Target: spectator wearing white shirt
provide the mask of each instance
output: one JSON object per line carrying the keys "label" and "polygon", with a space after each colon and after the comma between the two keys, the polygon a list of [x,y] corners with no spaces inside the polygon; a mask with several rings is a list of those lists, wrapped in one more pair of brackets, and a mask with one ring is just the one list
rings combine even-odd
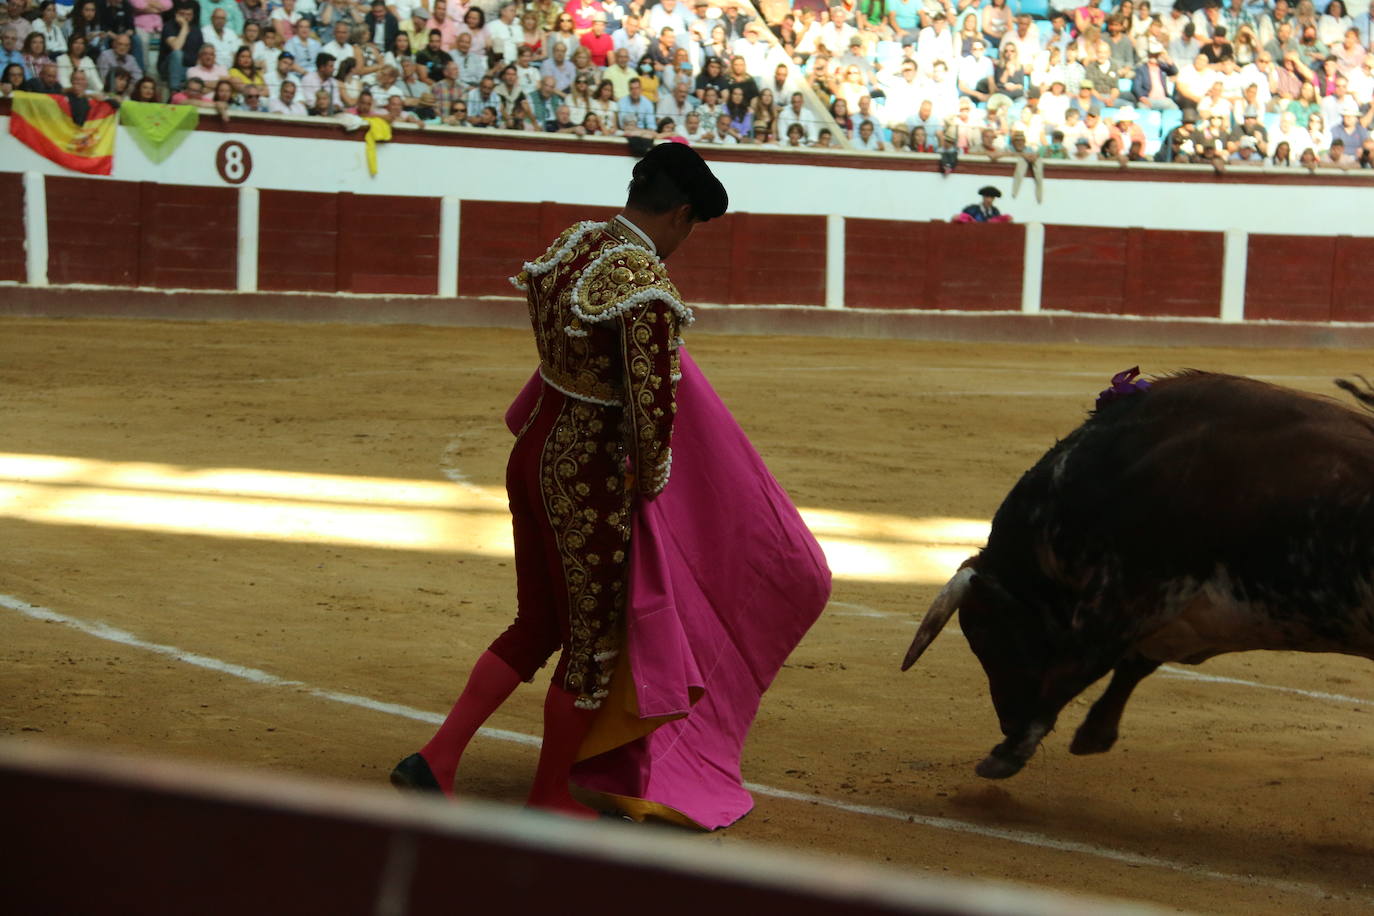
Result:
{"label": "spectator wearing white shirt", "polygon": [[487,22],[486,27],[490,38],[492,50],[499,55],[502,61],[509,64],[516,63],[523,34],[516,19],[517,8],[513,2],[504,2],[500,7],[496,18]]}
{"label": "spectator wearing white shirt", "polygon": [[932,19],[931,25],[922,29],[917,40],[917,62],[921,71],[929,73],[936,61],[944,61],[947,66],[953,66],[957,60],[954,32],[950,29],[943,13],[937,13]]}
{"label": "spectator wearing white shirt", "polygon": [[829,11],[829,20],[820,27],[817,33],[816,42],[818,49],[823,47],[836,57],[845,53],[849,46],[850,39],[857,34],[857,30],[848,23],[848,12],[844,6],[838,4],[831,7]]}
{"label": "spectator wearing white shirt", "polygon": [[778,115],[776,128],[777,136],[785,138],[793,125],[800,125],[803,135],[804,144],[812,143],[816,133],[817,125],[815,121],[805,109],[803,95],[799,92],[794,92],[789,99],[789,105]]}
{"label": "spectator wearing white shirt", "polygon": [[227,26],[227,15],[223,9],[215,9],[211,15],[211,26],[202,32],[204,44],[214,48],[217,65],[227,68],[232,65],[234,55],[240,45],[240,37]]}
{"label": "spectator wearing white shirt", "polygon": [[680,4],[680,0],[660,0],[659,4],[655,6],[649,11],[647,26],[648,32],[652,35],[660,35],[664,28],[671,28],[675,35],[688,30],[689,20]]}
{"label": "spectator wearing white shirt", "polygon": [[274,68],[264,72],[264,82],[271,100],[275,100],[279,97],[281,84],[285,82],[291,82],[299,84],[301,78],[294,72],[296,63],[291,53],[283,51],[278,57]]}
{"label": "spectator wearing white shirt", "polygon": [[[1050,82],[1049,91],[1042,93],[1039,103],[1040,112],[1048,128],[1053,129],[1061,127],[1065,122],[1072,98],[1066,91],[1066,84],[1062,79],[1056,78]],[[1072,138],[1066,138],[1066,143],[1072,144]]]}
{"label": "spectator wearing white shirt", "polygon": [[528,47],[520,47],[515,63],[517,70],[519,83],[523,92],[528,96],[532,96],[538,89],[543,78],[538,67],[533,65],[533,50]]}
{"label": "spectator wearing white shirt", "polygon": [[268,74],[276,70],[277,61],[283,50],[280,35],[273,29],[268,29],[262,32],[262,37],[255,42],[251,50],[253,58],[261,71]]}
{"label": "spectator wearing white shirt", "polygon": [[985,56],[986,47],[983,39],[975,39],[970,46],[971,53],[960,60],[957,71],[957,83],[960,92],[980,102],[986,102],[991,93],[994,69],[991,58]]}
{"label": "spectator wearing white shirt", "polygon": [[308,115],[308,110],[304,103],[296,98],[297,86],[295,82],[288,79],[282,81],[276,95],[270,98],[267,107],[269,113],[304,117]]}
{"label": "spectator wearing white shirt", "polygon": [[672,118],[677,125],[684,125],[687,114],[697,108],[697,100],[689,91],[689,83],[684,80],[678,80],[672,90],[671,95],[661,93],[661,97],[656,106],[656,113],[659,118],[667,117]]}
{"label": "spectator wearing white shirt", "polygon": [[857,150],[874,151],[884,151],[886,147],[878,130],[872,120],[857,122],[856,136],[851,141],[852,147]]}
{"label": "spectator wearing white shirt", "polygon": [[752,22],[745,26],[745,36],[735,41],[732,46],[733,54],[744,58],[746,62],[746,68],[749,73],[755,76],[761,76],[767,71],[767,62],[772,46],[761,38],[762,27],[756,23]]}
{"label": "spectator wearing white shirt", "polygon": [[[361,55],[355,45],[350,42],[351,29],[347,22],[335,21],[333,28],[333,39],[324,45],[322,51],[331,55],[340,62],[346,59],[355,59],[355,66],[362,66]],[[374,106],[379,109],[385,107],[385,102],[381,99],[374,98]]]}
{"label": "spectator wearing white shirt", "polygon": [[704,142],[709,142],[706,138],[710,132],[703,124],[700,115],[694,111],[690,111],[685,115],[681,130],[682,136],[691,144],[696,144]]}

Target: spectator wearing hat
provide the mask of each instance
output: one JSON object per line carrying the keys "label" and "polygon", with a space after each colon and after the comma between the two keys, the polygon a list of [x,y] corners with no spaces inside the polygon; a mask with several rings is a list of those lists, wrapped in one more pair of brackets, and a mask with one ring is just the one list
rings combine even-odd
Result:
{"label": "spectator wearing hat", "polygon": [[1262,165],[1265,157],[1259,152],[1257,143],[1253,137],[1246,136],[1242,138],[1236,145],[1235,149],[1231,152],[1227,160],[1229,165]]}
{"label": "spectator wearing hat", "polygon": [[975,222],[987,222],[993,218],[1001,215],[1001,211],[995,206],[996,200],[1002,196],[1000,190],[993,186],[985,186],[978,191],[982,201],[977,204],[972,204],[964,208],[961,212],[969,217]]}
{"label": "spectator wearing hat", "polygon": [[1267,158],[1270,148],[1267,129],[1260,123],[1260,111],[1255,107],[1248,107],[1243,110],[1241,121],[1231,132],[1227,139],[1226,148],[1233,156],[1245,140],[1249,139],[1259,159]]}
{"label": "spectator wearing hat", "polygon": [[1344,150],[1359,152],[1370,137],[1370,131],[1366,123],[1361,123],[1358,103],[1351,97],[1347,97],[1340,110],[1340,121],[1333,126],[1330,132],[1333,145],[1338,139],[1342,142]]}
{"label": "spectator wearing hat", "polygon": [[733,54],[744,59],[746,72],[755,75],[763,75],[766,71],[768,58],[772,47],[762,38],[763,26],[755,22],[750,22],[745,27],[744,36],[733,42],[731,49]]}
{"label": "spectator wearing hat", "polygon": [[1102,121],[1100,108],[1092,107],[1084,113],[1082,137],[1089,141],[1090,151],[1095,155],[1101,152],[1102,148],[1112,135],[1111,129]]}
{"label": "spectator wearing hat", "polygon": [[264,84],[267,90],[269,98],[275,100],[280,96],[280,88],[283,82],[295,82],[299,91],[300,76],[296,72],[295,58],[287,52],[283,52],[277,57],[275,67],[271,70],[264,72]]}
{"label": "spectator wearing hat", "polygon": [[591,27],[581,35],[580,44],[587,49],[595,66],[604,68],[608,65],[610,56],[615,50],[614,41],[610,35],[606,33],[606,14],[599,9],[591,14]]}
{"label": "spectator wearing hat", "polygon": [[1110,136],[1116,140],[1118,148],[1123,151],[1129,151],[1134,143],[1139,143],[1142,149],[1146,141],[1145,134],[1138,122],[1137,112],[1131,108],[1124,108],[1117,111],[1114,123],[1110,125]]}

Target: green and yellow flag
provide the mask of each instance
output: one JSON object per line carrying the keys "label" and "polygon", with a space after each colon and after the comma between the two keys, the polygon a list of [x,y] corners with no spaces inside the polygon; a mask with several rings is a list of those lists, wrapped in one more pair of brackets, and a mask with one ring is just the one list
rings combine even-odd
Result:
{"label": "green and yellow flag", "polygon": [[124,101],[120,107],[120,120],[123,125],[130,128],[134,140],[151,162],[160,163],[170,156],[198,125],[199,109],[193,105],[176,105],[129,101]]}
{"label": "green and yellow flag", "polygon": [[77,125],[73,118],[69,98],[64,95],[50,95],[18,91],[12,94],[11,134],[43,156],[69,169],[89,174],[109,175],[112,171],[115,140],[116,112],[110,102],[90,98],[87,117],[82,125]]}

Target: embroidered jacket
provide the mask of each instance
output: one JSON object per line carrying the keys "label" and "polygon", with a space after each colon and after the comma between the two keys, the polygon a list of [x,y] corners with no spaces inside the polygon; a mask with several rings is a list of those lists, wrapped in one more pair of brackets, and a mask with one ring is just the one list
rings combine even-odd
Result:
{"label": "embroidered jacket", "polygon": [[511,282],[526,293],[544,380],[565,394],[582,401],[624,409],[625,446],[641,495],[656,495],[667,483],[671,462],[670,440],[676,405],[676,386],[680,376],[677,351],[680,327],[692,323],[693,317],[668,277],[663,262],[618,220],[605,223],[583,222],[566,229],[541,257],[528,263]]}

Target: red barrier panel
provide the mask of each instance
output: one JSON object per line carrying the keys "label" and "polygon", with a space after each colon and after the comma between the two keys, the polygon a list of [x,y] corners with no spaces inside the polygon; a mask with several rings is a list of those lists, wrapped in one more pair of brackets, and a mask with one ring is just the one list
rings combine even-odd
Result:
{"label": "red barrier panel", "polygon": [[932,227],[939,224],[873,219],[848,219],[845,223],[845,301],[849,308],[911,309],[921,305],[925,294],[926,259],[924,255]]}
{"label": "red barrier panel", "polygon": [[338,197],[338,290],[357,293],[396,293],[432,295],[437,294],[440,220],[440,202],[438,198],[426,198],[340,193]]}
{"label": "red barrier panel", "polygon": [[889,220],[846,219],[846,306],[859,308],[1017,311],[1020,307],[1025,237],[1024,227],[1016,224],[962,224],[936,221],[919,223]]}
{"label": "red barrier panel", "polygon": [[695,227],[692,234],[668,262],[669,274],[687,304],[700,303],[732,303],[730,284],[731,259],[735,235],[735,214],[728,214]]}
{"label": "red barrier panel", "polygon": [[1343,236],[1321,237],[1274,235],[1250,235],[1248,241],[1245,316],[1249,319],[1312,321],[1374,321],[1374,239]]}
{"label": "red barrier panel", "polygon": [[323,193],[263,190],[260,194],[258,282],[259,289],[265,291],[307,291],[334,292],[339,289],[337,273],[339,224],[338,195]]}
{"label": "red barrier panel", "polygon": [[1041,308],[1046,310],[1150,316],[1211,317],[1219,316],[1224,237],[1221,233],[1061,226],[1046,226]]}
{"label": "red barrier panel", "polygon": [[1333,274],[1332,320],[1368,322],[1374,321],[1374,238],[1339,236],[1335,240],[1336,249]]}
{"label": "red barrier panel", "polygon": [[91,284],[133,286],[139,284],[141,195],[139,183],[58,176],[50,176],[45,180],[49,247],[49,281],[55,284]]}
{"label": "red barrier panel", "polygon": [[1246,318],[1331,321],[1332,286],[1335,238],[1329,237],[1250,235],[1248,240],[1245,314]]}
{"label": "red barrier panel", "polygon": [[18,173],[0,173],[0,280],[22,282],[26,280],[25,230],[23,220],[24,208],[22,175]]}
{"label": "red barrier panel", "polygon": [[670,275],[688,303],[824,305],[826,228],[824,216],[771,215],[736,212],[698,226],[670,263]]}
{"label": "red barrier panel", "polygon": [[138,285],[163,288],[214,289],[236,289],[237,270],[238,191],[232,188],[167,185],[140,182]]}
{"label": "red barrier panel", "polygon": [[513,203],[465,200],[461,203],[458,291],[463,296],[518,295],[507,279],[518,273],[522,264],[540,255],[563,230],[579,221],[608,219],[617,212],[617,208],[548,203]]}

